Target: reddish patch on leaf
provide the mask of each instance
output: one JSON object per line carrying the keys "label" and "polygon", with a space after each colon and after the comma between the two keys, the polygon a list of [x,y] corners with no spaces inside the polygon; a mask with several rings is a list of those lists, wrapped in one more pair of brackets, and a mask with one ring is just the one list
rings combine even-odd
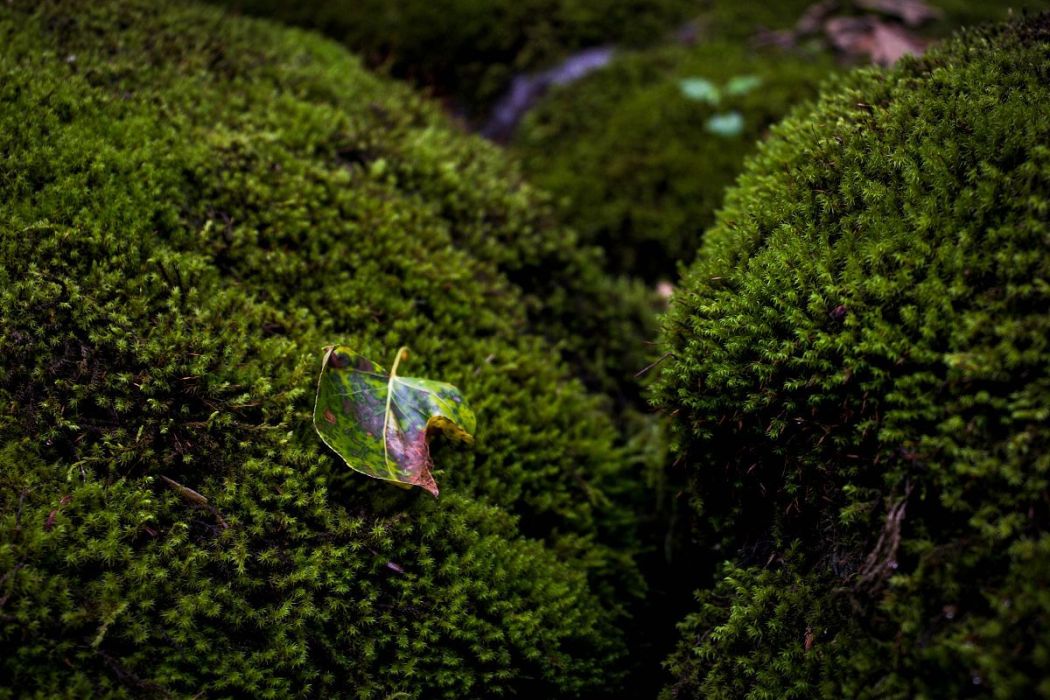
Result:
{"label": "reddish patch on leaf", "polygon": [[50,531],[54,526],[56,522],[58,513],[58,509],[53,509],[49,514],[44,524],[45,531]]}
{"label": "reddish patch on leaf", "polygon": [[337,421],[335,414],[331,410],[326,408],[323,414],[326,421],[331,424],[335,425]]}

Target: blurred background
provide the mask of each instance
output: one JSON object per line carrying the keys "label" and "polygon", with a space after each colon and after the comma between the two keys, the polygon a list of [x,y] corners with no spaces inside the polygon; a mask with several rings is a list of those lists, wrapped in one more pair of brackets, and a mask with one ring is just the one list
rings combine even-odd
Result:
{"label": "blurred background", "polygon": [[465,129],[478,132],[507,147],[522,162],[528,179],[555,195],[566,219],[586,241],[604,247],[609,271],[639,278],[668,292],[678,264],[689,264],[728,186],[765,132],[799,103],[815,96],[822,82],[845,69],[866,64],[889,66],[905,55],[915,55],[964,26],[990,22],[1050,7],[1046,0],[787,0],[757,3],[728,0],[352,0],[285,2],[277,0],[214,0],[234,12],[265,17],[322,32],[355,50],[373,69],[408,81],[440,101]]}

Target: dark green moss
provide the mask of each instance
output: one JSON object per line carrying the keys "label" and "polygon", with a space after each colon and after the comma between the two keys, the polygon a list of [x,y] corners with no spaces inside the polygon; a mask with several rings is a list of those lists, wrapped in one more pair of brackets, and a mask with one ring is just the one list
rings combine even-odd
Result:
{"label": "dark green moss", "polygon": [[669,352],[656,396],[676,416],[683,468],[689,475],[699,541],[727,562],[700,596],[701,610],[682,624],[684,639],[669,665],[677,680],[666,690],[669,697],[1029,697],[1050,695],[1050,598],[1046,594],[1050,547],[1050,429],[1050,226],[1050,120],[1050,16],[966,35],[920,60],[907,59],[889,74],[868,69],[843,78],[817,105],[781,123],[748,165],[685,279],[664,325]]}
{"label": "dark green moss", "polygon": [[495,100],[507,87],[515,74],[540,68],[577,49],[611,43],[639,44],[653,41],[689,15],[698,4],[696,0],[360,0],[282,2],[278,0],[212,0],[232,9],[320,31],[361,53],[369,63],[454,98],[472,112]]}
{"label": "dark green moss", "polygon": [[[114,1],[82,6],[64,2],[6,3],[0,15],[0,416],[0,695],[144,695],[428,697],[573,696],[615,688],[626,666],[619,608],[642,590],[631,558],[636,545],[630,515],[615,498],[634,482],[636,466],[607,415],[607,399],[588,394],[561,359],[572,307],[552,305],[594,275],[598,263],[550,220],[549,207],[490,146],[451,131],[430,104],[368,74],[340,47],[309,35],[176,2]],[[316,439],[309,418],[322,346],[345,342],[379,361],[404,343],[414,351],[404,371],[454,382],[479,415],[476,450],[435,445],[440,501],[353,474]],[[208,508],[186,502],[161,476],[207,496]]]}
{"label": "dark green moss", "polygon": [[930,28],[934,33],[945,34],[963,27],[968,27],[986,23],[1000,22],[1010,19],[1018,19],[1026,15],[1050,10],[1050,2],[1046,0],[1012,0],[1008,2],[981,2],[977,0],[930,0],[929,5],[942,13],[941,19]]}

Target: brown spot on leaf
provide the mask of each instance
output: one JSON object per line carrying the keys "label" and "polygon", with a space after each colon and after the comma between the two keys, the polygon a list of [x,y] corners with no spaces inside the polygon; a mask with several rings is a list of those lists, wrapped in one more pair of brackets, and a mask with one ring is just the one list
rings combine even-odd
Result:
{"label": "brown spot on leaf", "polygon": [[323,415],[326,421],[331,424],[335,425],[337,421],[336,415],[332,412],[330,408],[325,408]]}

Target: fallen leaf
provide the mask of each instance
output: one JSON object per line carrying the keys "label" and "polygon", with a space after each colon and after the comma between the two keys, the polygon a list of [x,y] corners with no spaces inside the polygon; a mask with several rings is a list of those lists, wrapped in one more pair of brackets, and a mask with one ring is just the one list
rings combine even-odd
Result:
{"label": "fallen leaf", "polygon": [[884,66],[890,66],[906,54],[921,55],[926,47],[926,43],[900,26],[887,23],[869,15],[864,17],[836,17],[826,21],[825,30],[829,40],[836,49],[854,56],[865,56],[875,63]]}
{"label": "fallen leaf", "polygon": [[369,476],[402,484],[420,486],[437,497],[438,488],[431,472],[429,436],[438,430],[452,438],[471,443],[477,420],[457,388],[449,384],[426,379],[397,376],[397,367],[407,356],[407,348],[399,350],[389,374],[381,367],[346,346],[326,348],[319,381],[314,413],[314,427],[323,441],[353,469]]}
{"label": "fallen leaf", "polygon": [[873,63],[884,66],[890,66],[906,55],[921,55],[926,47],[925,42],[900,27],[881,22],[875,22],[873,34],[871,56]]}

